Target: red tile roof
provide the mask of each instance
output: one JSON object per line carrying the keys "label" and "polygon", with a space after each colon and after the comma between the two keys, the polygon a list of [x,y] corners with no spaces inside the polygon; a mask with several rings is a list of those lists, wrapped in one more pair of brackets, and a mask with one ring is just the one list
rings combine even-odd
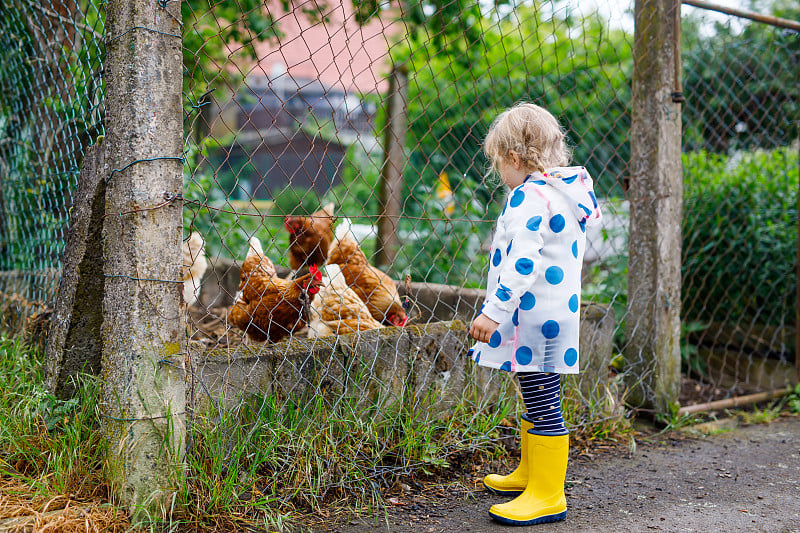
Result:
{"label": "red tile roof", "polygon": [[350,1],[328,3],[324,15],[326,22],[315,22],[302,11],[315,8],[319,4],[314,0],[294,2],[294,11],[287,13],[282,12],[279,2],[272,0],[267,4],[276,9],[275,16],[281,35],[277,41],[263,42],[257,45],[258,63],[248,72],[248,76],[265,76],[271,80],[282,80],[301,84],[310,80],[319,80],[325,87],[335,87],[350,92],[366,93],[383,92],[387,87],[386,77],[389,69],[389,50],[391,35],[398,35],[403,26],[389,10],[384,10],[382,19],[374,18],[366,25],[360,27],[355,20],[353,7]]}

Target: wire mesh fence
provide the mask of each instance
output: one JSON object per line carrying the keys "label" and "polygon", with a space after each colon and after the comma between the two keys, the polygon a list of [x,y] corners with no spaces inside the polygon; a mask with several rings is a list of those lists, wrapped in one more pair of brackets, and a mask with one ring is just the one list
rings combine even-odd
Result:
{"label": "wire mesh fence", "polygon": [[795,31],[692,9],[683,19],[684,43],[683,63],[686,103],[683,110],[684,142],[683,309],[684,346],[682,353],[685,374],[698,382],[687,381],[687,387],[694,387],[702,401],[780,388],[796,381],[795,358],[797,265],[798,107],[796,84],[800,42]]}
{"label": "wire mesh fence", "polygon": [[[476,2],[335,3],[243,0],[219,4],[182,0],[184,83],[184,291],[189,358],[191,428],[190,461],[197,476],[231,477],[265,494],[308,501],[354,489],[370,493],[373,481],[390,483],[396,475],[443,466],[463,452],[495,445],[517,413],[515,384],[506,373],[485,371],[470,364],[466,328],[483,302],[493,226],[506,196],[498,178],[488,176],[480,145],[493,116],[518,101],[535,101],[554,113],[568,132],[574,160],[593,175],[604,216],[603,227],[589,231],[583,269],[582,374],[566,379],[564,403],[569,428],[585,437],[614,431],[623,417],[627,386],[654,370],[649,354],[634,353],[626,340],[631,106],[633,19],[610,3],[590,12],[573,1],[487,4]],[[775,388],[793,379],[797,232],[797,34],[754,23],[737,23],[692,10],[683,17],[684,133],[683,300],[681,353],[685,403]],[[69,210],[84,150],[103,134],[103,1],[32,3],[17,0],[4,9],[0,108],[2,193],[0,200],[0,266],[4,327],[19,327],[24,316],[53,302]],[[346,279],[331,259],[349,238],[361,249],[372,286]],[[259,251],[270,260],[245,260]]]}
{"label": "wire mesh fence", "polygon": [[103,133],[102,66],[103,14],[99,3],[9,1],[3,4],[2,58],[0,109],[0,209],[0,268],[2,279],[3,325],[12,329],[21,328],[27,316],[43,310],[52,297],[57,286],[72,193],[76,185],[84,147]]}
{"label": "wire mesh fence", "polygon": [[[462,449],[490,446],[501,434],[488,428],[517,413],[514,384],[503,375],[474,368],[465,356],[469,345],[465,328],[482,304],[493,224],[503,207],[504,193],[498,178],[488,178],[480,146],[492,117],[521,99],[542,103],[557,115],[569,132],[576,161],[585,164],[600,186],[610,226],[591,235],[590,258],[585,270],[589,300],[586,338],[597,353],[594,371],[570,383],[570,425],[575,429],[622,415],[620,386],[607,375],[617,327],[611,307],[624,319],[622,288],[625,262],[623,180],[626,172],[631,36],[597,15],[575,16],[576,5],[541,4],[488,10],[477,4],[462,2],[446,5],[335,4],[305,3],[285,12],[279,4],[267,3],[273,25],[259,33],[241,16],[239,25],[227,26],[230,15],[184,9],[185,43],[202,40],[203,46],[186,47],[188,119],[185,227],[203,236],[210,266],[202,281],[198,304],[188,311],[194,320],[195,393],[207,399],[209,389],[218,413],[253,409],[255,419],[279,417],[278,413],[309,411],[314,424],[294,419],[272,425],[287,433],[320,431],[335,448],[372,451],[355,467],[347,464],[345,476],[321,469],[328,488],[443,464]],[[350,233],[369,262],[393,278],[401,302],[381,301],[367,274],[358,273],[379,311],[365,316],[358,301],[324,287],[310,304],[307,329],[294,328],[295,314],[285,323],[259,320],[250,300],[244,318],[237,310],[237,291],[257,276],[249,271],[237,276],[255,236],[280,274],[304,264],[320,267],[336,286],[337,269],[308,256],[316,245],[334,257],[340,247],[324,235]],[[269,286],[257,286],[260,303],[271,310],[277,305]],[[244,344],[243,330],[256,339],[283,340],[257,349]],[[351,430],[343,433],[328,420],[359,419]],[[301,475],[287,485],[303,493],[312,490]],[[375,330],[380,324],[401,323],[408,318],[403,330]],[[282,456],[293,457],[304,453],[282,443]],[[356,326],[342,318],[361,316]]]}

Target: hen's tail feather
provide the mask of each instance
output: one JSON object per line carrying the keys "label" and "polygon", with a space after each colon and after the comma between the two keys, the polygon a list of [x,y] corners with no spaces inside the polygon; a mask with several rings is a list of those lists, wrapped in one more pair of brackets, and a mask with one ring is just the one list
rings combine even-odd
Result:
{"label": "hen's tail feather", "polygon": [[336,240],[340,240],[345,237],[349,237],[356,241],[355,236],[352,231],[352,225],[351,220],[347,217],[341,217],[339,223],[335,229],[334,236]]}
{"label": "hen's tail feather", "polygon": [[260,241],[257,237],[253,236],[248,240],[249,247],[247,257],[250,257],[254,255],[263,256],[263,249],[262,245]]}

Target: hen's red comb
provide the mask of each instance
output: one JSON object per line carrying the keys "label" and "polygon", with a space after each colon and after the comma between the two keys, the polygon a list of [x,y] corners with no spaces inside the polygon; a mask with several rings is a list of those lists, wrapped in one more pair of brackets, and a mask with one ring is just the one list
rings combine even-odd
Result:
{"label": "hen's red comb", "polygon": [[322,274],[320,270],[315,266],[311,265],[309,268],[309,271],[312,275],[318,281],[322,279]]}

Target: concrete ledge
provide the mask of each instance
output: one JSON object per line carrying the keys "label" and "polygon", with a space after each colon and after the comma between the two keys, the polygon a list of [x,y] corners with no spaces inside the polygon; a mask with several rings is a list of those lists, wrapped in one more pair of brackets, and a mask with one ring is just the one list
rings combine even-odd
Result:
{"label": "concrete ledge", "polygon": [[[397,328],[387,327],[354,334],[306,339],[296,338],[273,344],[245,343],[237,347],[207,351],[200,359],[197,374],[201,387],[194,387],[197,392],[228,406],[236,405],[245,395],[268,396],[282,402],[291,399],[301,404],[315,397],[323,397],[330,406],[346,399],[361,412],[375,414],[382,410],[403,407],[423,416],[446,417],[454,407],[465,403],[482,407],[516,395],[509,374],[478,366],[465,354],[472,342],[468,337],[468,325],[458,319]],[[585,373],[570,378],[568,385],[584,403],[607,413],[617,407],[608,375],[614,325],[613,315],[601,312],[602,306],[586,307],[581,336],[582,357],[587,361]]]}
{"label": "concrete ledge", "polygon": [[[315,397],[324,397],[329,406],[345,399],[365,413],[375,414],[386,408],[396,407],[411,408],[414,412],[437,417],[447,415],[456,406],[465,402],[482,407],[517,393],[507,373],[476,366],[465,354],[472,343],[468,336],[468,326],[482,305],[486,291],[431,283],[410,283],[410,298],[415,303],[411,316],[413,324],[402,328],[387,327],[353,334],[306,339],[298,336],[275,344],[262,344],[245,341],[242,345],[205,352],[202,344],[191,348],[201,354],[197,371],[200,386],[196,392],[231,406],[238,403],[243,395],[267,396],[283,401],[293,399],[301,403]],[[609,367],[613,353],[613,337],[616,325],[613,309],[607,305],[585,304],[581,307],[580,349],[582,374],[570,377],[567,382],[577,400],[606,416],[620,405],[614,385],[609,382]],[[203,279],[199,299],[201,305],[230,305],[238,287],[240,266],[230,260],[217,258]],[[401,282],[397,287],[403,295],[407,289]]]}
{"label": "concrete ledge", "polygon": [[243,394],[269,396],[281,400],[292,398],[300,402],[321,395],[330,404],[346,399],[365,412],[376,412],[371,407],[379,408],[406,407],[438,417],[447,414],[455,405],[466,400],[482,404],[498,400],[508,387],[508,375],[478,367],[466,355],[468,347],[467,328],[463,322],[453,321],[401,328],[388,327],[354,334],[306,339],[298,338],[273,344],[246,343],[233,349],[208,351],[199,363],[198,377],[202,384],[200,391],[227,405],[235,404]]}

